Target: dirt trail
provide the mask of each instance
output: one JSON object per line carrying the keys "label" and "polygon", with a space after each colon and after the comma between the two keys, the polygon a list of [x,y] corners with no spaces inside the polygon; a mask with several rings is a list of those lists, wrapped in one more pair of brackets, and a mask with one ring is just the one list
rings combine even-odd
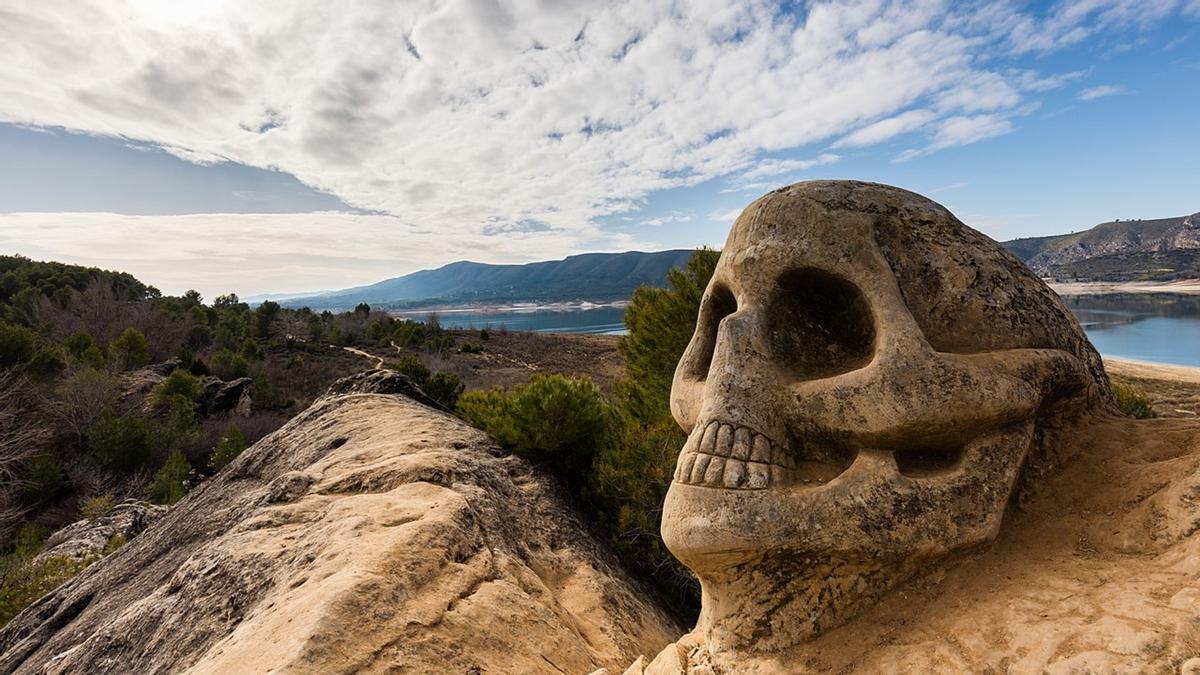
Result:
{"label": "dirt trail", "polygon": [[375,368],[382,368],[385,360],[381,357],[356,348],[347,346],[342,348],[346,351],[371,360],[375,361]]}

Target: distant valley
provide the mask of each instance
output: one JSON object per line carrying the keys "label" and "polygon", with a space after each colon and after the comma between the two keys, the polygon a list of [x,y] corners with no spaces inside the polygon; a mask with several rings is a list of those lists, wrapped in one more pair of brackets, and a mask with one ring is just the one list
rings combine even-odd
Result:
{"label": "distant valley", "polygon": [[1118,282],[1141,281],[1168,281],[1200,278],[1200,212],[1189,216],[1148,220],[1121,220],[1102,223],[1082,232],[1060,235],[1018,239],[1004,242],[1004,246],[1020,258],[1039,275],[1061,280]]}

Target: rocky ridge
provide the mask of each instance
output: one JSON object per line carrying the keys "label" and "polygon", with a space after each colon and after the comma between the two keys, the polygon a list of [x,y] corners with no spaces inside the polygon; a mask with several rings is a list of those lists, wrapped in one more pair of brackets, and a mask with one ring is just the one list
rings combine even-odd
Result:
{"label": "rocky ridge", "polygon": [[[1044,276],[1059,276],[1065,273],[1090,270],[1098,272],[1102,269],[1109,275],[1119,271],[1128,273],[1153,271],[1132,269],[1139,265],[1170,263],[1173,254],[1200,250],[1200,212],[1189,216],[1150,220],[1115,221],[1102,223],[1082,232],[1044,237],[1025,238],[1004,242],[1005,246],[1024,261],[1034,271]],[[1097,263],[1081,266],[1082,262],[1097,259]]]}
{"label": "rocky ridge", "polygon": [[372,392],[403,390],[411,384],[377,371],[348,381],[275,433],[251,447],[219,474],[201,485],[148,530],[27,609],[0,632],[0,671],[21,673],[114,672],[445,672],[574,673],[606,668],[620,672],[640,654],[655,653],[682,631],[680,626],[619,568],[612,555],[588,534],[550,480],[521,459],[501,453],[487,437],[454,418],[401,395]]}

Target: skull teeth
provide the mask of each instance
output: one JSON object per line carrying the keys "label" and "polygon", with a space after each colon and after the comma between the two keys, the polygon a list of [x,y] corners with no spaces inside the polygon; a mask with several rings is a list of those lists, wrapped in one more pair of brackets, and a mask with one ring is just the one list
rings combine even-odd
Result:
{"label": "skull teeth", "polygon": [[796,464],[790,454],[763,435],[749,428],[713,421],[696,427],[684,447],[676,466],[675,480],[683,484],[739,489],[765,489],[771,485],[791,482],[795,477]]}

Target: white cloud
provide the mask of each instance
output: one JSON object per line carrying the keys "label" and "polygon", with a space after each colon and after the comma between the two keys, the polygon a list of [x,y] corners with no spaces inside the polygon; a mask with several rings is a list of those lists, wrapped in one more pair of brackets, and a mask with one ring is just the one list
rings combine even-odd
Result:
{"label": "white cloud", "polygon": [[831,146],[835,148],[854,147],[860,147],[878,144],[899,135],[913,131],[936,119],[937,115],[933,111],[925,109],[915,109],[874,123],[861,128],[841,138]]}
{"label": "white cloud", "polygon": [[814,159],[797,160],[793,159],[766,159],[761,161],[753,168],[740,174],[738,178],[746,181],[809,169],[818,166],[831,164],[837,162],[841,157],[831,153],[825,153]]}
{"label": "white cloud", "polygon": [[900,162],[906,161],[944,149],[966,145],[1011,132],[1013,128],[1012,122],[1002,116],[993,114],[972,116],[958,116],[947,119],[940,124],[929,145],[924,148],[908,150],[897,156],[895,161]]}
{"label": "white cloud", "polygon": [[[444,230],[407,224],[392,216],[330,212],[295,214],[200,214],[173,216],[135,216],[105,213],[0,213],[0,251],[127,271],[170,294],[194,288],[210,298],[231,291],[246,295],[268,292],[297,292],[327,290],[374,282],[386,278],[463,259],[485,262],[524,262],[559,258],[579,252],[580,232],[512,231],[502,236],[463,232],[448,237]],[[658,245],[630,234],[593,231],[583,235],[589,251],[656,250]]]}
{"label": "white cloud", "polygon": [[640,224],[646,226],[656,227],[668,224],[677,223],[684,223],[691,222],[693,218],[691,214],[685,212],[675,211],[665,215],[642,220]]}
{"label": "white cloud", "polygon": [[1124,87],[1116,85],[1101,85],[1094,87],[1085,89],[1079,93],[1078,98],[1083,101],[1089,101],[1110,96],[1125,94],[1127,91]]}
{"label": "white cloud", "polygon": [[[746,190],[817,160],[761,158],[839,138],[838,147],[863,147],[924,126],[938,130],[922,154],[1010,131],[1006,113],[1068,75],[1038,74],[1002,66],[1011,53],[1049,51],[1113,27],[1149,24],[1170,15],[1178,0],[1093,0],[1060,3],[1043,16],[1019,11],[1008,3],[964,4],[926,0],[809,3],[801,15],[783,14],[773,2],[633,0],[600,4],[541,0],[362,2],[193,0],[12,0],[0,6],[0,122],[52,126],[155,143],[193,161],[229,160],[286,171],[354,206],[391,215],[370,236],[395,250],[417,231],[474,242],[505,239],[490,250],[534,256],[551,238],[562,251],[594,245],[596,217],[637,209],[653,192],[729,175]],[[323,251],[348,251],[359,234],[346,230]],[[218,255],[231,254],[217,237],[211,242]],[[164,219],[159,238],[178,230]],[[340,227],[363,227],[362,221],[342,220]]]}
{"label": "white cloud", "polygon": [[734,209],[718,210],[713,211],[708,214],[710,219],[715,222],[727,224],[731,224],[740,214],[743,209],[737,208]]}

